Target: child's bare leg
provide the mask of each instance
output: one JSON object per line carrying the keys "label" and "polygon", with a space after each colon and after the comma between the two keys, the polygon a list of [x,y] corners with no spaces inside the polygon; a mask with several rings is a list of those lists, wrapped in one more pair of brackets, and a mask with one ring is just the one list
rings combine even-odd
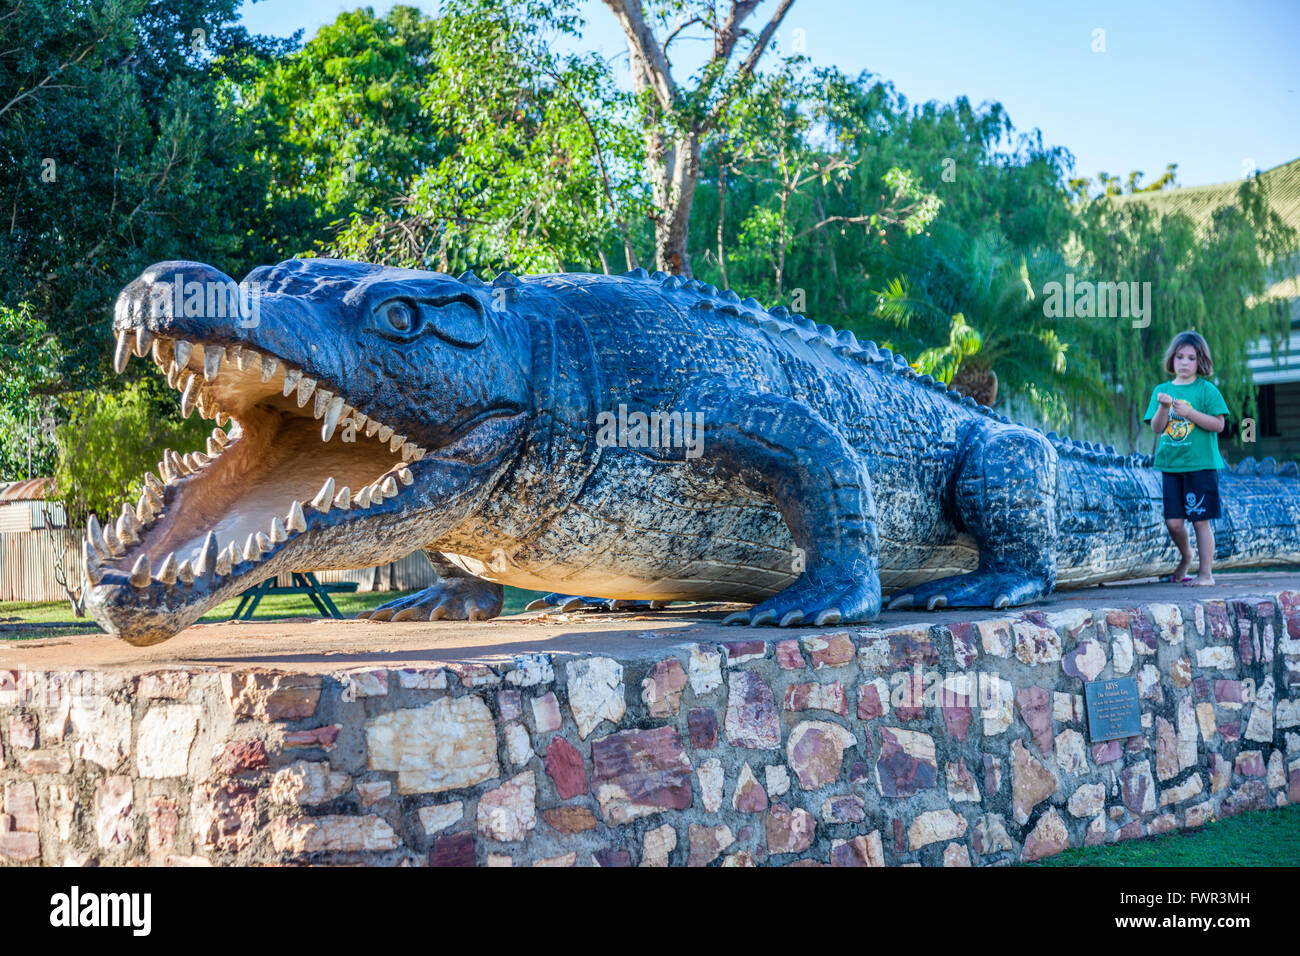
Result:
{"label": "child's bare leg", "polygon": [[1214,584],[1212,573],[1212,567],[1215,544],[1214,534],[1210,520],[1194,521],[1199,561],[1198,573],[1194,581],[1188,582],[1188,586],[1205,586]]}
{"label": "child's bare leg", "polygon": [[1189,538],[1184,519],[1167,519],[1166,523],[1170,534],[1181,555],[1181,559],[1171,577],[1172,581],[1176,582],[1185,576],[1192,560],[1192,553]]}

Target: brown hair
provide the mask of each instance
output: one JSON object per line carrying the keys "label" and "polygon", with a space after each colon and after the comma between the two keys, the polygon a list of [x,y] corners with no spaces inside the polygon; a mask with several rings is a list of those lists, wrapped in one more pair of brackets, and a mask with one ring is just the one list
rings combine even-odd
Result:
{"label": "brown hair", "polygon": [[1199,333],[1190,330],[1179,333],[1175,336],[1166,350],[1163,362],[1165,370],[1170,374],[1174,374],[1173,361],[1175,355],[1180,348],[1190,345],[1194,348],[1197,354],[1197,375],[1207,377],[1213,374],[1213,363],[1209,347],[1206,341]]}

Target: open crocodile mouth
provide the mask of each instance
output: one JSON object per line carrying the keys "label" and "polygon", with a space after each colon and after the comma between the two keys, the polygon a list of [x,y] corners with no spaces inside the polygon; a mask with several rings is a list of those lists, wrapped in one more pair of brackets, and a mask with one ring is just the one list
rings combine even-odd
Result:
{"label": "open crocodile mouth", "polygon": [[142,604],[175,606],[189,603],[185,591],[211,593],[240,578],[264,578],[284,568],[264,566],[329,512],[377,513],[409,491],[415,479],[409,464],[423,459],[427,450],[347,401],[345,397],[282,359],[245,346],[198,342],[160,336],[138,327],[119,330],[114,365],[120,375],[132,355],[152,358],[181,396],[182,414],[197,413],[217,423],[203,450],[180,454],[168,448],[155,474],[145,474],[144,489],[135,508],[125,504],[120,515],[102,525],[91,515],[83,552],[86,576],[91,586],[130,584]]}

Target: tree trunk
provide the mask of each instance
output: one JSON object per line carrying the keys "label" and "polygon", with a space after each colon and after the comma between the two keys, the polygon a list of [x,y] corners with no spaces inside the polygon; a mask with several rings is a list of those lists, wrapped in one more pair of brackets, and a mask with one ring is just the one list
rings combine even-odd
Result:
{"label": "tree trunk", "polygon": [[950,383],[950,387],[963,395],[970,396],[981,404],[992,407],[997,398],[998,380],[995,372],[991,369],[975,365],[963,364]]}

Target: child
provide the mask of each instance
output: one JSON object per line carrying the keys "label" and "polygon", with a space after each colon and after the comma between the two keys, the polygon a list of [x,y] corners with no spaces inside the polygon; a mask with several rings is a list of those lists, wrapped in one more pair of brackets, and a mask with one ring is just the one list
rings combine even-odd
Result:
{"label": "child", "polygon": [[[1220,516],[1217,470],[1225,466],[1218,448],[1217,434],[1223,430],[1228,409],[1220,392],[1205,376],[1212,374],[1212,360],[1206,340],[1196,332],[1186,331],[1175,336],[1164,355],[1164,367],[1175,379],[1154,389],[1144,418],[1160,436],[1153,468],[1162,472],[1164,513],[1168,530],[1182,558],[1169,580],[1192,586],[1207,586],[1215,583],[1211,572],[1214,553],[1214,536],[1210,521]],[[1186,576],[1192,558],[1185,519],[1193,521],[1198,545],[1199,569],[1194,581]]]}

